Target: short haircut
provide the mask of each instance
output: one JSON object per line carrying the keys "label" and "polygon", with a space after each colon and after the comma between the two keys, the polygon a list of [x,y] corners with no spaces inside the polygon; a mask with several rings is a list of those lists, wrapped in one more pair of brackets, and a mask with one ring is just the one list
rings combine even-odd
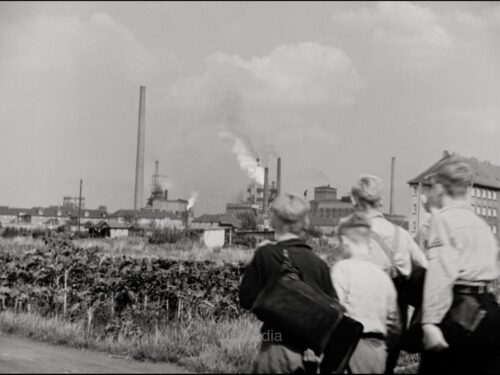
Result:
{"label": "short haircut", "polygon": [[472,181],[472,172],[469,164],[458,158],[452,158],[443,165],[432,177],[436,183],[440,183],[448,195],[452,197],[462,196],[466,194],[469,186],[470,188]]}
{"label": "short haircut", "polygon": [[356,181],[351,190],[351,194],[362,208],[372,207],[376,208],[382,206],[382,197],[383,185],[382,181],[379,177],[372,175],[365,174],[360,176]]}
{"label": "short haircut", "polygon": [[270,209],[273,214],[277,217],[282,226],[286,228],[287,231],[298,235],[302,234],[304,228],[309,225],[309,220],[308,216],[310,209],[309,203],[299,195],[291,193],[282,193],[275,198],[272,203]]}

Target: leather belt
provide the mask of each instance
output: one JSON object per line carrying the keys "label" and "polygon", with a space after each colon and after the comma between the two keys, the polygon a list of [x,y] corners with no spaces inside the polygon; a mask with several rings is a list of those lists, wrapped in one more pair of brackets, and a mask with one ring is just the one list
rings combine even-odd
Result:
{"label": "leather belt", "polygon": [[462,294],[468,294],[472,295],[485,294],[489,292],[487,283],[483,285],[476,285],[472,286],[464,285],[455,285],[453,290],[457,293]]}

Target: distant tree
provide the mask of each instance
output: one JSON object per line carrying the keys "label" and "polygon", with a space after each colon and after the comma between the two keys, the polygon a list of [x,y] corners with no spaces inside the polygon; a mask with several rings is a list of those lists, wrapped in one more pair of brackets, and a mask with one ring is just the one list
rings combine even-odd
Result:
{"label": "distant tree", "polygon": [[249,211],[247,212],[243,212],[237,215],[237,216],[241,221],[241,225],[242,229],[249,230],[256,230],[257,228],[257,216],[253,211]]}
{"label": "distant tree", "polygon": [[128,213],[124,215],[124,220],[129,224],[136,224],[136,215],[131,213]]}

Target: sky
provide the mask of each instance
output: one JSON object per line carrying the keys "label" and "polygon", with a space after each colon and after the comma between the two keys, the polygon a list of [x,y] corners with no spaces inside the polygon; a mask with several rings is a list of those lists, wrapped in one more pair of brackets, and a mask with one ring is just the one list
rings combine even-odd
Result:
{"label": "sky", "polygon": [[194,207],[195,214],[224,212],[226,202],[236,201],[250,181],[234,153],[233,136],[238,138],[251,156],[257,156],[269,167],[271,180],[275,179],[277,155],[282,158],[282,190],[301,194],[307,189],[311,199],[314,186],[329,184],[345,196],[356,178],[364,172],[380,176],[386,184],[385,207],[388,211],[391,156],[396,158],[395,212],[408,215],[409,193],[407,182],[439,159],[445,150],[500,164],[500,4],[491,2],[60,2],[0,2],[0,206],[25,207],[62,204],[63,195],[78,195],[80,178],[87,207],[107,206],[110,211],[133,206],[139,96],[139,86],[146,86],[145,198],[149,195],[155,159],[159,161],[161,173],[167,175],[170,198],[188,199],[192,191],[200,193]]}

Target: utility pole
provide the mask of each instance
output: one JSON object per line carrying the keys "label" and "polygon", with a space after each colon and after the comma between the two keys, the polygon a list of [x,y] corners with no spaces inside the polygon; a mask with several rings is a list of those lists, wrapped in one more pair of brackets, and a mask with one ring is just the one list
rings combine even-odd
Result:
{"label": "utility pole", "polygon": [[82,179],[80,179],[80,183],[79,198],[78,215],[78,234],[80,234],[80,222],[81,212],[82,194]]}
{"label": "utility pole", "polygon": [[392,157],[391,162],[391,171],[390,190],[390,214],[392,215],[394,212],[394,188],[395,168],[395,162],[396,158],[394,157]]}

